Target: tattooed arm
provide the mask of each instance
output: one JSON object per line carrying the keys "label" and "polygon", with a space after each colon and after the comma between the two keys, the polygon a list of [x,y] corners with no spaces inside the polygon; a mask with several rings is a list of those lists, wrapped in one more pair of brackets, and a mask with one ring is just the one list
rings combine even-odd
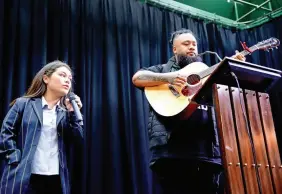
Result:
{"label": "tattooed arm", "polygon": [[132,77],[132,81],[135,86],[140,87],[146,87],[155,86],[167,83],[170,83],[176,85],[182,85],[184,84],[186,79],[174,72],[164,73],[157,73],[145,70],[144,70],[134,73],[136,74]]}

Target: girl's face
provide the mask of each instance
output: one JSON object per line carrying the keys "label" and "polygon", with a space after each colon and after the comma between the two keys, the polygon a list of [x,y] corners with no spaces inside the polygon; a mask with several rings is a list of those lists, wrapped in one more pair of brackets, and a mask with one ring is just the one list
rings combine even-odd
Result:
{"label": "girl's face", "polygon": [[72,77],[72,75],[69,69],[63,66],[58,68],[57,68],[53,74],[49,77],[45,75],[44,74],[43,80],[47,86],[47,90],[46,92],[50,93],[58,97],[62,97],[68,94],[69,91],[71,87]]}

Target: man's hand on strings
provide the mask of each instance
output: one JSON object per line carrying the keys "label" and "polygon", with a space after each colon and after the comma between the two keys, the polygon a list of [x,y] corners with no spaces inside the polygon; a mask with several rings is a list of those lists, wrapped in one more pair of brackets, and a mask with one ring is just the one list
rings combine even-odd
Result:
{"label": "man's hand on strings", "polygon": [[245,59],[244,54],[243,56],[240,52],[236,50],[235,55],[232,56],[232,58],[243,61],[246,61],[246,57]]}

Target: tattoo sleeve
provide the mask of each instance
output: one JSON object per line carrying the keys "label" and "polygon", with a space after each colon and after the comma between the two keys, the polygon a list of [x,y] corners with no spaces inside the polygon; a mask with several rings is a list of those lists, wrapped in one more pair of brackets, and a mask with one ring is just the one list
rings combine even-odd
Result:
{"label": "tattoo sleeve", "polygon": [[140,74],[137,78],[139,80],[153,81],[160,82],[167,82],[172,83],[173,81],[173,80],[172,76],[169,76],[165,74],[159,73],[153,73],[145,71],[141,73]]}

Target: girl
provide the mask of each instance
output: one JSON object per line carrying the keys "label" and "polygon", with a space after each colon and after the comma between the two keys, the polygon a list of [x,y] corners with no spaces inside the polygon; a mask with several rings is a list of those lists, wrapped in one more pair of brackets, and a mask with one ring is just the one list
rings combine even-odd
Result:
{"label": "girl", "polygon": [[[54,194],[57,193],[70,194],[70,180],[66,158],[66,150],[74,140],[83,140],[83,127],[76,118],[71,103],[66,95],[71,91],[72,83],[72,75],[70,67],[66,64],[60,61],[54,61],[44,66],[35,76],[30,87],[27,92],[23,97],[17,99],[11,103],[12,105],[3,122],[0,134],[0,156],[4,157],[6,162],[0,182],[0,194],[19,194],[34,193],[39,194],[50,193]],[[82,105],[79,97],[75,95],[75,100],[80,109]]]}

